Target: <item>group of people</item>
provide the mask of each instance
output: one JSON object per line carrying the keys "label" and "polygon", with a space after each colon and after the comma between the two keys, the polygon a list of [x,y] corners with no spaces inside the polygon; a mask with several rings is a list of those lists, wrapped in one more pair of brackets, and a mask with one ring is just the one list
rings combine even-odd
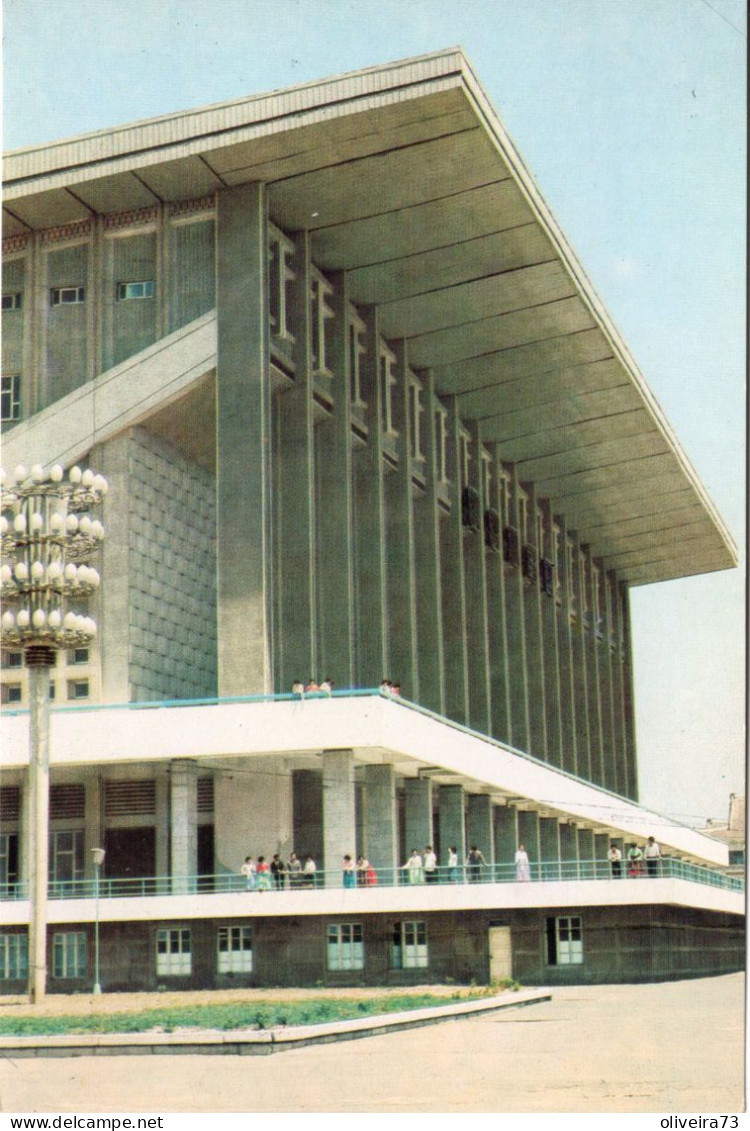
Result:
{"label": "group of people", "polygon": [[369,861],[363,856],[359,856],[355,863],[348,853],[343,858],[342,866],[343,874],[343,887],[348,888],[359,886],[371,887],[377,885],[377,873]]}
{"label": "group of people", "polygon": [[301,699],[308,695],[324,695],[329,696],[332,694],[334,685],[332,680],[327,676],[320,684],[311,677],[306,684],[299,680],[294,680],[292,686],[292,694]]}
{"label": "group of people", "polygon": [[274,854],[269,861],[262,855],[255,859],[251,856],[247,856],[241,868],[241,872],[246,882],[246,891],[256,891],[281,890],[287,887],[315,887],[317,866],[312,856],[308,854],[302,862],[295,852],[291,852],[288,861],[284,861],[278,853]]}
{"label": "group of people", "polygon": [[[652,878],[658,876],[659,864],[661,854],[660,847],[653,836],[649,836],[643,849],[635,843],[628,849],[626,858],[627,874],[628,878],[637,878],[644,874],[644,862],[647,876]],[[608,851],[608,857],[613,878],[621,878],[623,873],[623,855],[617,844],[613,840]]]}

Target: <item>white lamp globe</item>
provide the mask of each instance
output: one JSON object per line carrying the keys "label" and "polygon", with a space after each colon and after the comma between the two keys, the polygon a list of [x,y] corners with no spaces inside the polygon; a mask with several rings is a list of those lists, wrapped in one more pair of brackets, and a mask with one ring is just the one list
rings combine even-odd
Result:
{"label": "white lamp globe", "polygon": [[24,562],[17,562],[15,566],[15,576],[18,581],[23,582],[28,580],[28,565]]}
{"label": "white lamp globe", "polygon": [[50,480],[53,482],[58,483],[62,481],[64,474],[64,470],[60,464],[56,464],[51,467],[49,474]]}
{"label": "white lamp globe", "polygon": [[40,483],[45,479],[44,467],[40,464],[34,464],[31,469],[31,476],[34,482]]}
{"label": "white lamp globe", "polygon": [[45,570],[43,563],[39,561],[33,561],[31,568],[31,579],[38,582],[44,578]]}
{"label": "white lamp globe", "polygon": [[11,611],[7,610],[2,615],[1,622],[2,628],[8,631],[15,627],[15,617]]}
{"label": "white lamp globe", "polygon": [[17,626],[20,628],[25,628],[29,626],[30,622],[30,615],[28,609],[21,609],[18,613],[16,619]]}
{"label": "white lamp globe", "polygon": [[36,609],[32,615],[32,623],[34,627],[39,629],[43,627],[46,621],[46,615],[43,609]]}
{"label": "white lamp globe", "polygon": [[77,580],[78,572],[76,565],[70,561],[65,567],[64,574],[66,580],[72,582]]}
{"label": "white lamp globe", "polygon": [[43,530],[44,526],[44,520],[42,514],[35,511],[31,516],[30,523],[30,527],[31,531],[37,533]]}
{"label": "white lamp globe", "polygon": [[26,516],[22,513],[20,513],[15,516],[13,524],[15,532],[21,534],[25,533],[27,528]]}
{"label": "white lamp globe", "polygon": [[101,522],[97,518],[92,522],[91,533],[97,540],[102,540],[104,536],[104,528]]}
{"label": "white lamp globe", "polygon": [[13,572],[10,566],[6,563],[0,567],[0,582],[5,585],[10,583],[12,580]]}
{"label": "white lamp globe", "polygon": [[81,482],[84,487],[91,487],[94,482],[94,473],[91,469],[87,469],[82,473]]}
{"label": "white lamp globe", "polygon": [[78,517],[74,514],[69,514],[66,519],[65,524],[66,528],[69,533],[75,533],[78,529],[79,524]]}
{"label": "white lamp globe", "polygon": [[71,631],[75,630],[77,626],[77,621],[76,614],[70,611],[65,614],[62,624],[65,629]]}
{"label": "white lamp globe", "polygon": [[62,564],[58,561],[54,561],[50,563],[47,573],[48,579],[50,582],[59,581],[63,576],[63,569]]}
{"label": "white lamp globe", "polygon": [[5,536],[7,533],[9,528],[9,524],[7,519],[3,514],[0,518],[0,535]]}
{"label": "white lamp globe", "polygon": [[68,471],[68,476],[71,483],[76,484],[80,484],[82,477],[82,472],[80,468],[76,464]]}
{"label": "white lamp globe", "polygon": [[100,495],[106,495],[108,488],[108,483],[106,479],[103,475],[97,474],[94,479],[93,487]]}
{"label": "white lamp globe", "polygon": [[14,478],[16,483],[19,484],[23,482],[26,478],[28,473],[26,467],[20,464],[15,467],[14,472]]}
{"label": "white lamp globe", "polygon": [[50,628],[55,629],[60,629],[62,622],[62,615],[59,609],[56,609],[49,613],[48,623]]}
{"label": "white lamp globe", "polygon": [[79,521],[79,530],[85,535],[91,534],[92,520],[89,515],[83,515]]}

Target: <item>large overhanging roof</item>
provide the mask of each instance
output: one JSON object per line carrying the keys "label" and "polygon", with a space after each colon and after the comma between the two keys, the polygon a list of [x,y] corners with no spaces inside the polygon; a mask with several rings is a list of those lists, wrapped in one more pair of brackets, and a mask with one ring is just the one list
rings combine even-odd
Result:
{"label": "large overhanging roof", "polygon": [[358,304],[378,303],[385,337],[406,340],[410,366],[433,371],[438,393],[457,396],[463,420],[479,420],[482,439],[496,441],[502,453],[596,553],[632,585],[732,567],[737,560],[732,541],[623,342],[593,290],[460,50],[448,51],[249,98],[112,129],[7,155],[5,166],[5,236],[205,195],[219,188],[260,180],[267,185],[271,216],[284,230],[310,230],[314,261],[325,271],[347,271],[351,298]]}

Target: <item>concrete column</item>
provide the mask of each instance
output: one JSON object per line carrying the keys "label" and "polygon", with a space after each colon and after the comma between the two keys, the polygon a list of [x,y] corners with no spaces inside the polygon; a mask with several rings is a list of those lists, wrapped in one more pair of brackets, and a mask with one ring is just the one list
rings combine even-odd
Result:
{"label": "concrete column", "polygon": [[537,811],[525,810],[519,810],[518,817],[518,836],[519,844],[523,843],[529,858],[531,869],[531,875],[534,880],[539,879],[540,844],[539,817]]}
{"label": "concrete column", "polygon": [[494,865],[495,859],[495,848],[493,832],[493,818],[491,798],[487,795],[481,794],[468,794],[468,801],[466,839],[469,848],[472,844],[476,844],[484,856],[488,865]]}
{"label": "concrete column", "polygon": [[156,768],[155,781],[155,794],[156,816],[155,834],[156,838],[155,851],[155,868],[157,877],[165,877],[169,875],[170,867],[170,777],[167,766],[161,765]]}
{"label": "concrete column", "polygon": [[494,444],[491,449],[493,465],[492,484],[492,496],[487,503],[498,515],[499,546],[496,552],[488,551],[486,569],[491,697],[491,734],[496,738],[509,744],[513,744],[511,711],[510,668],[507,635],[505,580],[505,567],[503,557],[502,528],[502,507],[499,484],[499,474],[501,466],[497,448]]}
{"label": "concrete column", "polygon": [[559,824],[556,818],[540,817],[539,825],[540,858],[542,863],[541,878],[551,880],[560,879],[560,870],[559,866],[560,852]]}
{"label": "concrete column", "polygon": [[396,385],[392,391],[394,427],[398,433],[398,467],[386,474],[384,483],[386,504],[387,538],[388,603],[387,608],[389,652],[388,673],[390,678],[400,682],[405,696],[416,701],[420,700],[417,648],[416,566],[414,547],[413,489],[412,478],[413,471],[410,432],[410,375],[408,364],[406,342],[402,340],[395,343],[396,362],[395,367]]}
{"label": "concrete column", "polygon": [[[404,851],[405,859],[398,863],[403,864],[414,847],[421,853],[426,845],[434,842],[432,782],[427,778],[407,778],[404,783],[405,791],[405,840]],[[446,853],[441,849],[442,855]]]}
{"label": "concrete column", "polygon": [[473,421],[469,426],[471,440],[470,445],[472,457],[469,466],[468,486],[478,493],[479,530],[464,529],[464,564],[466,605],[467,651],[469,682],[470,726],[485,734],[491,733],[491,700],[487,580],[484,518],[487,507],[485,476],[487,454],[483,449],[479,424]]}
{"label": "concrete column", "polygon": [[323,777],[321,771],[309,769],[297,769],[292,772],[293,838],[294,849],[303,862],[306,855],[311,855],[318,866],[322,868],[323,854]]}
{"label": "concrete column", "polygon": [[518,834],[518,813],[514,806],[505,805],[497,807],[495,811],[495,859],[498,878],[502,881],[510,880],[515,874],[514,860],[519,841]]}
{"label": "concrete column", "polygon": [[594,869],[592,863],[594,856],[594,838],[593,831],[583,827],[579,827],[578,832],[578,845],[580,865],[580,873],[582,879],[591,879],[594,875]]}
{"label": "concrete column", "polygon": [[603,561],[599,560],[597,564],[600,570],[602,624],[602,638],[598,641],[600,688],[603,746],[604,780],[605,787],[615,792],[622,792],[619,780],[620,756],[618,749],[618,740],[620,736],[615,723],[615,712],[613,670],[613,653],[612,644],[614,639],[613,616],[611,593],[613,574],[605,570]]}
{"label": "concrete column", "polygon": [[577,828],[574,823],[560,822],[559,832],[560,836],[560,857],[563,864],[562,879],[578,879],[578,843]]}
{"label": "concrete column", "polygon": [[512,736],[513,746],[529,753],[531,746],[530,712],[525,633],[524,602],[524,582],[521,564],[522,549],[518,515],[517,478],[511,465],[505,465],[505,471],[511,475],[511,486],[507,517],[509,530],[515,534],[515,547],[517,551],[517,559],[506,563],[505,592],[506,601],[505,610],[507,626],[508,660],[511,700]]}
{"label": "concrete column", "polygon": [[29,775],[25,775],[22,780],[20,788],[20,817],[18,837],[18,879],[21,884],[29,883],[33,868],[33,859],[32,830],[33,820],[32,791]]}
{"label": "concrete column", "polygon": [[395,780],[395,772],[393,766],[386,764],[374,764],[365,766],[364,789],[364,835],[363,852],[374,868],[385,870],[384,881],[392,882],[394,871],[403,861],[398,861],[398,831]]}
{"label": "concrete column", "polygon": [[[103,783],[98,774],[93,773],[85,780],[85,819],[84,842],[84,873],[86,877],[91,878],[95,875],[92,853],[93,848],[104,848],[104,830]],[[102,875],[106,877],[106,859]]]}
{"label": "concrete column", "polygon": [[465,797],[463,785],[439,785],[438,827],[439,835],[440,863],[444,865],[447,860],[447,849],[452,845],[457,846],[459,865],[465,862],[468,845],[466,836],[465,813]]}
{"label": "concrete column", "polygon": [[621,665],[622,725],[624,744],[624,758],[626,770],[626,796],[637,802],[639,794],[636,752],[632,654],[629,602],[629,593],[626,585],[621,583],[619,593],[620,600],[621,652],[620,661]]}
{"label": "concrete column", "polygon": [[217,369],[216,373],[217,497],[218,685],[220,695],[269,692],[274,688],[271,637],[271,583],[270,400],[267,284],[268,250],[265,190],[263,184],[247,184],[218,191],[216,231],[217,291]]}
{"label": "concrete column", "polygon": [[445,708],[447,716],[461,723],[469,723],[469,692],[465,580],[461,502],[462,473],[461,462],[461,425],[456,397],[450,400],[448,423],[448,460],[450,483],[451,512],[440,523],[444,656],[445,688]]}
{"label": "concrete column", "polygon": [[355,516],[357,663],[356,679],[360,686],[376,687],[384,677],[389,677],[388,664],[385,512],[381,391],[379,376],[380,345],[377,310],[372,307],[364,311],[366,352],[362,355],[360,372],[362,396],[367,405],[367,442],[353,453]]}
{"label": "concrete column", "polygon": [[582,583],[581,553],[576,533],[568,530],[568,536],[572,544],[572,553],[570,569],[572,589],[573,613],[571,624],[571,678],[575,700],[576,740],[576,761],[575,774],[591,782],[591,744],[587,671],[588,660],[584,624],[584,587]]}
{"label": "concrete column", "polygon": [[[561,610],[556,600],[555,555],[555,540],[554,523],[549,502],[545,500],[536,500],[542,513],[544,529],[544,541],[538,548],[540,567],[539,599],[540,603],[542,658],[545,694],[547,737],[547,760],[552,764],[559,767],[563,765],[563,726],[561,716],[560,672],[558,620]],[[552,570],[551,592],[544,592],[541,583],[542,561],[549,562]]]}
{"label": "concrete column", "polygon": [[424,493],[415,497],[413,507],[415,557],[417,572],[417,604],[419,701],[425,706],[441,714],[445,711],[445,695],[443,665],[444,651],[442,615],[442,585],[440,551],[440,522],[438,509],[435,440],[435,404],[434,379],[429,371],[422,375],[424,385],[423,400],[425,408],[422,432],[422,450],[425,457],[423,469],[425,484]]}
{"label": "concrete column", "polygon": [[598,833],[593,835],[593,852],[596,863],[596,874],[598,878],[608,876],[610,871],[607,856],[610,844],[610,837],[605,834]]}
{"label": "concrete column", "polygon": [[349,307],[346,274],[342,272],[333,277],[334,291],[329,303],[334,312],[331,342],[331,358],[333,403],[330,417],[319,422],[315,431],[316,451],[315,473],[319,504],[316,509],[318,570],[316,577],[319,610],[318,675],[322,680],[329,675],[338,687],[353,686],[355,679],[353,517],[352,475],[352,443],[350,413]]}
{"label": "concrete column", "polygon": [[541,612],[541,597],[539,583],[539,567],[540,551],[537,527],[537,512],[536,495],[532,484],[522,484],[523,489],[528,499],[528,516],[526,536],[526,551],[529,568],[523,585],[524,621],[531,744],[531,753],[545,761],[549,761],[547,720],[546,714],[545,664]]}
{"label": "concrete column", "polygon": [[[172,888],[174,893],[180,894],[193,889],[194,878],[197,871],[197,787],[198,767],[196,762],[188,760],[174,760],[170,766],[170,819],[171,841],[170,847]],[[186,882],[190,876],[190,884]]]}
{"label": "concrete column", "polygon": [[295,378],[293,387],[277,397],[274,407],[278,417],[278,461],[279,495],[274,501],[279,539],[278,572],[279,579],[278,610],[279,630],[276,665],[280,690],[289,690],[295,679],[323,679],[325,674],[317,672],[317,638],[315,513],[316,509],[313,395],[310,343],[310,233],[300,232],[295,242],[292,326],[294,337]]}
{"label": "concrete column", "polygon": [[323,835],[325,880],[326,886],[340,887],[342,882],[342,862],[344,855],[348,854],[356,861],[356,839],[354,761],[353,751],[348,750],[325,750],[323,754]]}
{"label": "concrete column", "polygon": [[597,607],[597,599],[594,575],[595,565],[591,557],[590,549],[588,545],[581,547],[584,566],[581,584],[586,588],[588,612],[588,623],[585,627],[584,638],[587,659],[586,668],[591,768],[591,780],[600,785],[604,785],[605,781],[601,691],[602,687],[600,672],[600,648],[598,638]]}
{"label": "concrete column", "polygon": [[555,521],[560,530],[559,547],[555,563],[559,581],[561,602],[557,623],[560,694],[559,718],[561,733],[562,755],[561,767],[571,773],[578,773],[577,738],[577,701],[574,671],[574,648],[569,595],[574,581],[570,571],[567,547],[569,534],[564,517],[557,515]]}

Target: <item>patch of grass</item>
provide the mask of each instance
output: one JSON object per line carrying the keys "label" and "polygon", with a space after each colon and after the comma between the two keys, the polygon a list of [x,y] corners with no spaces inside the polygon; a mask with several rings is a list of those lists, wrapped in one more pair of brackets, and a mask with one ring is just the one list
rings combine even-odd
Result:
{"label": "patch of grass", "polygon": [[455,993],[448,998],[430,994],[408,994],[360,999],[355,997],[343,999],[315,999],[278,1003],[223,1003],[157,1008],[131,1013],[100,1014],[5,1018],[0,1019],[0,1036],[71,1035],[113,1033],[171,1032],[187,1028],[227,1031],[243,1029],[267,1030],[281,1026],[300,1026],[448,1004],[458,999],[469,1000],[480,998],[496,990],[484,987],[467,993]]}

